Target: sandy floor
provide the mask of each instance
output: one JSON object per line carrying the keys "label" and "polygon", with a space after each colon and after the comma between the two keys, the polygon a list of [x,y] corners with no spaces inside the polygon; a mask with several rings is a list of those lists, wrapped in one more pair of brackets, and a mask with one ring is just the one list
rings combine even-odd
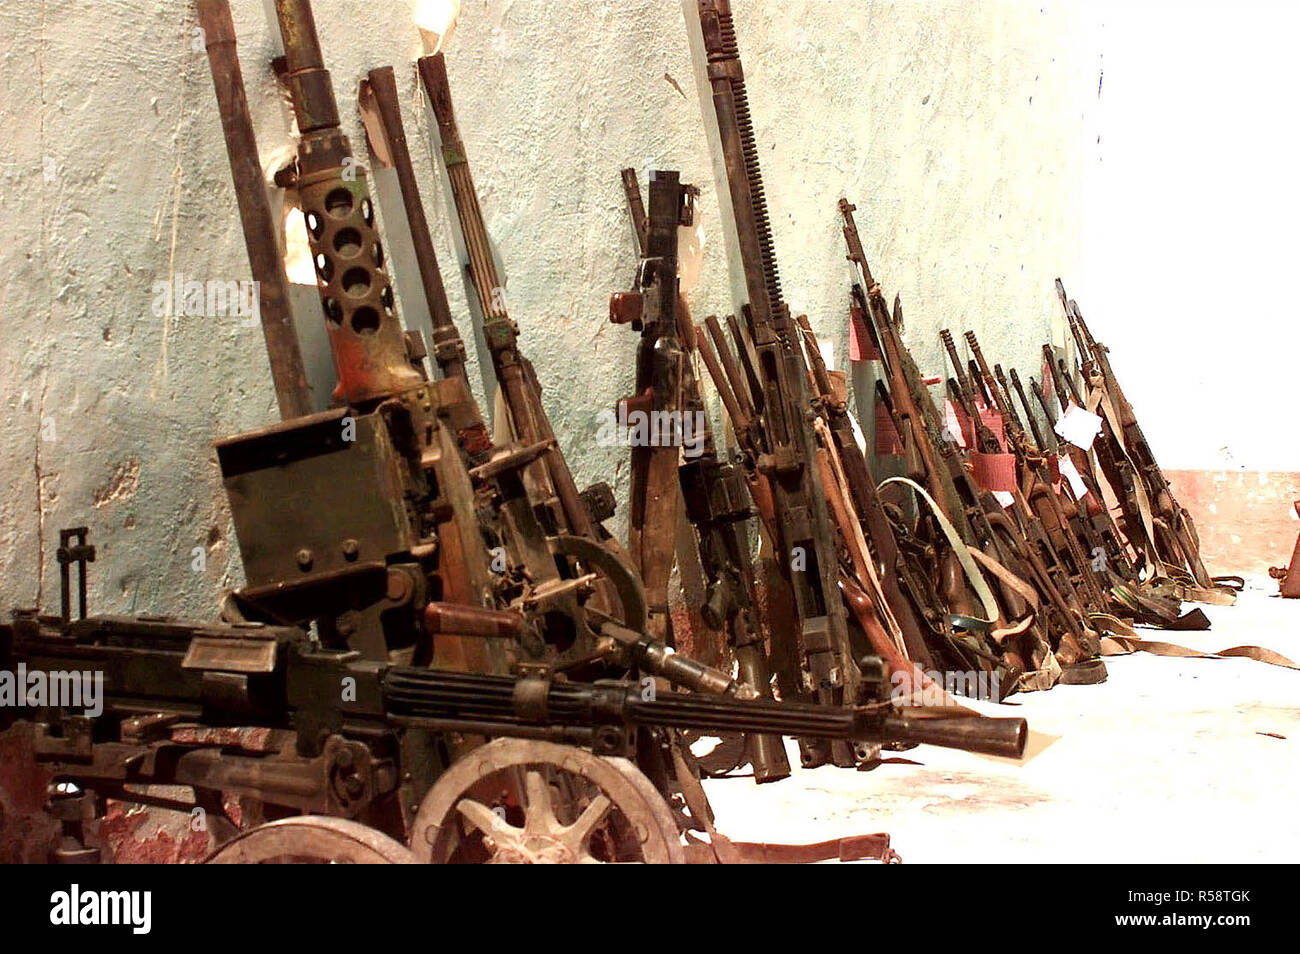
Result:
{"label": "sandy floor", "polygon": [[[1010,704],[974,704],[987,715],[1024,715],[1032,731],[1028,758],[1019,762],[923,746],[900,754],[923,765],[887,764],[866,773],[823,766],[762,787],[743,777],[706,782],[720,831],[738,840],[798,842],[885,830],[905,862],[1292,862],[1300,852],[1300,815],[1295,806],[1300,779],[1300,672],[1240,659],[1179,659],[1137,655],[1107,658],[1109,681],[1097,686],[1059,686],[1047,692],[1013,696]],[[1274,598],[1275,583],[1255,583],[1233,607],[1204,607],[1214,624],[1208,633],[1150,633],[1206,652],[1244,644],[1264,645],[1300,662],[1300,602]],[[797,767],[797,752],[790,744],[791,763]]]}

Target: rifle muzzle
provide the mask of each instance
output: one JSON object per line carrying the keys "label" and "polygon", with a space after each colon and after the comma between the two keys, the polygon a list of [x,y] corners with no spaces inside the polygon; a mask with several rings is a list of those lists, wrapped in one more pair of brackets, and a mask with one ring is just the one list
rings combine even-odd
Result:
{"label": "rifle muzzle", "polygon": [[885,720],[882,734],[892,740],[954,748],[984,754],[1017,759],[1023,756],[1028,738],[1028,723],[1022,718],[991,718],[966,716],[946,718],[895,716]]}

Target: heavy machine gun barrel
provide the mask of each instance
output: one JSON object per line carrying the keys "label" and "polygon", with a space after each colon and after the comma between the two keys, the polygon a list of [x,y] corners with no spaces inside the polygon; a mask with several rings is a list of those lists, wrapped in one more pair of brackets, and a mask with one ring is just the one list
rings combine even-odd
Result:
{"label": "heavy machine gun barrel", "polygon": [[947,717],[913,717],[887,703],[856,707],[835,707],[813,704],[739,699],[696,693],[659,692],[647,699],[639,687],[616,683],[592,684],[553,682],[537,694],[535,714],[530,718],[519,715],[520,682],[510,677],[457,674],[393,667],[381,679],[385,706],[392,715],[416,725],[425,722],[435,728],[445,719],[463,717],[468,711],[485,721],[523,728],[533,725],[579,726],[602,725],[652,725],[686,730],[764,734],[865,742],[915,742],[1014,758],[1022,756],[1027,738],[1027,723],[1020,718],[998,719],[967,715]]}
{"label": "heavy machine gun barrel", "polygon": [[[25,706],[6,710],[57,728],[45,737],[68,740],[50,755],[86,757],[92,753],[68,748],[79,743],[119,745],[127,736],[126,724],[139,718],[196,721],[210,727],[251,725],[295,730],[299,755],[316,755],[321,726],[346,737],[373,738],[375,734],[409,728],[582,742],[600,750],[603,728],[622,738],[626,729],[641,726],[866,742],[916,742],[1009,757],[1021,756],[1028,736],[1025,719],[988,719],[958,708],[948,715],[933,707],[897,707],[890,702],[887,669],[871,656],[861,661],[865,691],[856,705],[834,706],[757,699],[753,690],[677,654],[667,654],[676,666],[657,665],[652,652],[634,653],[645,668],[706,691],[680,692],[648,686],[647,681],[581,683],[531,674],[495,675],[388,665],[365,659],[357,652],[323,649],[295,627],[230,626],[120,617],[91,617],[64,625],[57,618],[18,615],[12,625],[0,626],[0,668],[41,676],[52,687],[56,676],[77,674],[84,705],[24,696]],[[75,729],[83,719],[93,723],[86,732]],[[98,678],[100,695],[88,688]]]}

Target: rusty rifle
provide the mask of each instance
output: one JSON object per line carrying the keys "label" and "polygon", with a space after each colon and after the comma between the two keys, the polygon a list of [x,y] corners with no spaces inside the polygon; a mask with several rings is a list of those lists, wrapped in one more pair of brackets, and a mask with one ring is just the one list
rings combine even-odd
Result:
{"label": "rusty rifle", "polygon": [[[695,343],[687,304],[679,289],[677,258],[678,228],[694,221],[693,200],[698,190],[680,183],[676,172],[654,172],[650,184],[650,211],[647,215],[634,169],[624,169],[622,176],[633,227],[641,248],[636,291],[611,298],[611,319],[641,327],[636,383],[640,404],[670,423],[681,414],[681,440],[656,447],[633,447],[628,547],[639,564],[652,602],[658,597],[667,613],[667,592],[679,495],[691,526],[707,587],[700,613],[705,624],[725,634],[742,680],[756,689],[761,697],[771,699],[770,673],[745,525],[753,513],[743,476],[735,465],[720,459],[708,422],[699,385],[689,358]],[[781,739],[773,736],[748,736],[746,750],[758,783],[788,777],[789,765]],[[690,339],[681,340],[678,327],[689,328]],[[689,437],[692,453],[684,452]]]}
{"label": "rusty rifle", "polygon": [[[809,404],[806,373],[799,349],[798,332],[783,299],[735,29],[728,0],[699,0],[697,6],[707,60],[707,71],[726,179],[746,290],[748,330],[755,352],[765,446],[751,462],[769,481],[774,501],[777,532],[776,546],[793,594],[798,620],[796,636],[803,665],[803,692],[825,704],[841,705],[855,697],[858,672],[849,641],[845,611],[838,592],[838,562],[831,519],[817,459],[816,441],[806,420]],[[805,760],[814,765],[829,760],[841,765],[855,764],[858,759],[851,747],[833,740],[826,748],[805,746]]]}
{"label": "rusty rifle", "polygon": [[545,410],[536,373],[518,348],[518,328],[507,311],[503,286],[499,279],[486,228],[453,107],[444,56],[440,53],[418,59],[419,75],[437,121],[443,161],[451,188],[453,203],[469,255],[468,272],[485,319],[483,329],[494,370],[516,437],[524,443],[551,442],[551,446],[541,458],[544,473],[537,475],[539,484],[556,496],[555,505],[547,506],[558,529],[593,540],[605,539],[597,525],[611,514],[609,506],[591,508],[592,501],[612,499],[605,488],[590,488],[588,493],[580,493],[560,450]]}
{"label": "rusty rifle", "polygon": [[311,413],[309,390],[289,300],[288,282],[281,260],[276,228],[273,222],[236,48],[236,37],[227,0],[198,0],[197,7],[211,70],[250,267],[257,286],[259,313],[267,348],[273,382],[281,418],[287,420]]}
{"label": "rusty rifle", "polygon": [[[842,197],[837,205],[843,221],[842,229],[848,250],[846,258],[857,266],[864,284],[852,286],[854,320],[860,320],[862,337],[873,342],[882,359],[886,377],[879,389],[887,392],[890,411],[903,444],[905,465],[910,478],[927,486],[938,508],[955,528],[963,546],[981,551],[1019,577],[1004,533],[995,532],[989,514],[1000,515],[1000,508],[976,489],[943,429],[938,412],[911,355],[901,337],[901,303],[896,299],[892,315],[864,252],[854,216],[855,207]],[[1000,587],[1001,600],[994,619],[985,620],[971,581],[966,578],[956,550],[933,531],[930,536],[938,550],[938,591],[953,616],[958,617],[979,660],[995,658],[986,642],[988,629],[1002,620],[1022,619],[1028,607],[1012,587]],[[1031,623],[1027,652],[1014,652],[1005,659],[1009,669],[1024,672],[1047,645],[1047,634]]]}
{"label": "rusty rifle", "polygon": [[1057,289],[1073,334],[1081,344],[1080,353],[1086,379],[1091,388],[1100,391],[1100,411],[1105,417],[1113,413],[1119,428],[1120,447],[1126,451],[1139,478],[1145,482],[1150,505],[1164,532],[1168,561],[1190,572],[1197,586],[1211,589],[1216,587],[1200,555],[1199,539],[1191,516],[1177,501],[1137,420],[1133,407],[1124,394],[1110,363],[1108,349],[1094,339],[1076,303],[1066,298],[1063,286],[1057,278]]}

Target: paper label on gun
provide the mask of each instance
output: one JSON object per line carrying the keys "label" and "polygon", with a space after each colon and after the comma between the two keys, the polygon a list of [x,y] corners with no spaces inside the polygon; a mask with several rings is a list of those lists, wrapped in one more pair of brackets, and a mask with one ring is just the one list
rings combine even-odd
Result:
{"label": "paper label on gun", "polygon": [[1076,499],[1082,500],[1088,492],[1087,488],[1081,476],[1068,455],[1062,455],[1057,459],[1060,472],[1069,482]]}
{"label": "paper label on gun", "polygon": [[966,435],[970,425],[969,418],[963,413],[958,410],[950,400],[945,400],[943,411],[945,429],[952,440],[961,448],[966,448],[970,446]]}
{"label": "paper label on gun", "polygon": [[1093,443],[1102,426],[1102,418],[1076,405],[1071,403],[1054,427],[1055,432],[1074,446],[1086,451],[1090,450]]}
{"label": "paper label on gun", "polygon": [[1011,507],[1014,502],[1014,495],[1005,491],[993,491],[993,496],[1004,509]]}

